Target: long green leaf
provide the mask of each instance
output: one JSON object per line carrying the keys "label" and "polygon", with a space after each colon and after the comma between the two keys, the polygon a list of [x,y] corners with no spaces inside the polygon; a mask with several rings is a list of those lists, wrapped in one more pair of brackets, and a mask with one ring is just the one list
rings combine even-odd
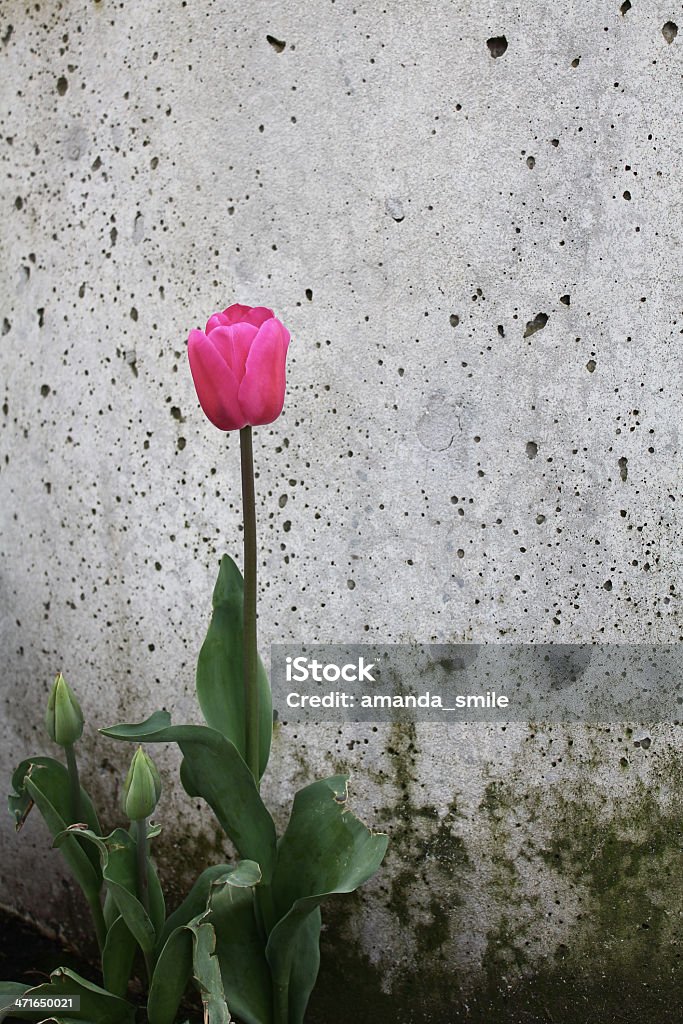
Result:
{"label": "long green leaf", "polygon": [[[80,1009],[67,1011],[54,1019],[70,1021],[92,1021],[98,1024],[133,1024],[135,1016],[135,1006],[87,980],[68,968],[59,968],[50,975],[49,982],[25,990],[23,995],[35,998],[72,995],[80,997]],[[32,1011],[22,1011],[21,1019],[45,1020],[45,1009]]]}
{"label": "long green leaf", "polygon": [[155,966],[148,997],[147,1014],[149,1024],[173,1024],[182,998],[191,976],[192,970],[193,936],[188,922],[176,928],[168,937],[159,955]]}
{"label": "long green leaf", "polygon": [[193,967],[195,979],[199,989],[204,1007],[206,1024],[230,1024],[231,1018],[224,991],[219,962],[216,953],[216,935],[213,925],[207,922],[202,922],[196,926],[193,954]]}
{"label": "long green leaf", "polygon": [[224,990],[231,1010],[243,1024],[273,1024],[270,970],[265,957],[264,938],[257,925],[253,892],[249,889],[240,889],[224,887],[212,895],[208,920],[214,927],[216,934],[216,953],[219,962]]}
{"label": "long green leaf", "polygon": [[381,864],[388,842],[387,836],[373,833],[348,810],[347,776],[337,776],[316,782],[300,791],[295,798],[289,823],[278,847],[278,856],[272,884],[272,894],[278,921],[268,937],[266,956],[273,976],[274,998],[278,1012],[277,1019],[293,1024],[301,1024],[310,993],[317,975],[319,919],[316,915],[324,898],[331,895],[351,892],[370,878]]}
{"label": "long green leaf", "polygon": [[169,915],[158,939],[158,949],[164,945],[173,931],[184,925],[205,911],[207,904],[212,883],[230,871],[230,866],[226,864],[212,865],[203,871],[198,877],[187,896],[174,912]]}
{"label": "long green leaf", "polygon": [[[196,687],[198,700],[208,726],[217,730],[233,743],[244,759],[246,748],[246,720],[243,663],[243,578],[235,562],[227,555],[223,555],[212,599],[213,611],[211,622],[199,655],[196,674]],[[259,773],[262,777],[267,765],[272,735],[272,701],[270,687],[264,667],[259,657],[258,666],[259,715]]]}
{"label": "long green leaf", "polygon": [[[11,782],[14,791],[8,798],[9,810],[14,815],[16,830],[20,831],[32,807],[36,805],[44,818],[53,836],[73,823],[70,782],[68,772],[64,764],[50,757],[34,757],[22,761],[13,774]],[[87,826],[96,834],[100,834],[100,826],[94,806],[86,791],[81,786],[81,805]],[[85,852],[98,878],[100,873],[97,854],[86,847]],[[42,799],[37,799],[30,785],[39,787]]]}
{"label": "long green leaf", "polygon": [[201,875],[191,893],[175,914],[176,920],[204,898],[200,912],[178,924],[168,936],[158,958],[151,985],[147,1011],[150,1024],[173,1024],[184,992],[191,975],[200,989],[209,1019],[217,1024],[226,1024],[230,1019],[226,1002],[224,986],[216,953],[216,940],[211,909],[214,900],[226,890],[229,902],[234,891],[251,893],[251,889],[260,882],[261,874],[258,865],[251,861],[244,861],[232,868],[224,866],[221,874],[213,878],[208,870]]}
{"label": "long green leaf", "polygon": [[256,861],[260,865],[264,880],[270,879],[274,867],[276,838],[273,821],[259,794],[255,781],[241,755],[233,743],[216,730],[205,726],[172,726],[168,712],[158,711],[142,723],[117,726],[101,730],[104,734],[113,738],[138,742],[176,742],[184,755],[181,771],[181,779],[189,795],[203,798],[212,808],[219,822],[243,859]]}
{"label": "long green leaf", "polygon": [[[37,806],[53,837],[65,831],[69,821],[68,808],[68,775],[62,765],[50,758],[24,762],[14,775],[16,808],[27,798]],[[98,899],[102,881],[101,871],[96,857],[91,857],[75,836],[70,835],[62,846],[62,853],[73,875],[91,904]]]}
{"label": "long green leaf", "polygon": [[109,928],[102,954],[102,967],[104,986],[112,994],[123,998],[126,994],[132,970],[135,953],[137,946],[136,939],[128,927],[123,916],[119,916]]}
{"label": "long green leaf", "polygon": [[[150,910],[149,915],[138,897],[136,843],[129,833],[122,829],[117,829],[109,837],[98,837],[88,830],[80,830],[78,834],[95,845],[99,853],[104,882],[128,928],[144,952],[150,954],[154,949],[157,932],[161,932],[164,922],[163,904],[158,903],[160,888],[157,877],[150,864],[149,878],[150,900]],[[55,838],[57,843],[69,841],[70,829],[64,834]]]}

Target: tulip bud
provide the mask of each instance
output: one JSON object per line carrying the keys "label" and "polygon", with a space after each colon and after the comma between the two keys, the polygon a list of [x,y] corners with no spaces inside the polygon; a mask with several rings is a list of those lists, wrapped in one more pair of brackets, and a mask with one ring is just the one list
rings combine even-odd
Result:
{"label": "tulip bud", "polygon": [[147,818],[152,814],[161,794],[161,780],[157,769],[153,761],[139,746],[133,757],[129,771],[125,781],[123,793],[123,806],[126,816],[133,821]]}
{"label": "tulip bud", "polygon": [[83,728],[83,715],[79,704],[73,692],[60,672],[50,692],[45,720],[46,729],[51,739],[61,746],[66,747],[70,746],[80,738]]}

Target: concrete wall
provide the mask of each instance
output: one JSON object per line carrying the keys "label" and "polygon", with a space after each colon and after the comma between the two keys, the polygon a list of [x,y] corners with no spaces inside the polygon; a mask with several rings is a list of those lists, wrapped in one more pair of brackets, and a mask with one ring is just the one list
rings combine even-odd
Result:
{"label": "concrete wall", "polygon": [[[680,47],[669,22],[683,21],[680,3],[669,0],[526,2],[328,0],[5,3],[0,7],[2,208],[0,608],[4,664],[1,774],[42,746],[41,719],[48,688],[59,667],[77,690],[92,726],[141,718],[164,704],[178,721],[193,717],[193,664],[207,624],[217,558],[240,545],[237,437],[215,432],[200,412],[185,360],[186,332],[231,301],[272,304],[293,333],[286,410],[279,422],[256,432],[262,572],[260,604],[262,646],[278,641],[680,641],[680,342],[681,336]],[[318,774],[349,767],[358,811],[393,836],[386,868],[361,896],[331,909],[315,1015],[335,1022],[350,986],[377,1020],[638,1019],[630,1013],[673,1013],[680,986],[682,754],[677,730],[669,727],[517,727],[279,730],[266,790],[282,821],[294,788]],[[0,900],[52,926],[70,928],[81,911],[37,820],[15,838],[8,817],[0,820]],[[182,795],[168,751],[161,866],[175,892],[214,853],[214,826]],[[84,744],[94,787],[117,823],[116,795],[126,750],[90,739]]]}

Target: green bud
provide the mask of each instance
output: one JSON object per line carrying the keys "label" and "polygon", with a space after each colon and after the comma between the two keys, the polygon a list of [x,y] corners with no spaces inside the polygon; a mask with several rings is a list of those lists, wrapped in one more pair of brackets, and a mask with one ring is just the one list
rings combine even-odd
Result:
{"label": "green bud", "polygon": [[66,747],[76,742],[81,736],[83,729],[83,715],[79,704],[73,692],[60,672],[50,692],[45,720],[46,729],[51,739],[61,746]]}
{"label": "green bud", "polygon": [[161,780],[157,769],[153,761],[139,746],[133,757],[129,771],[125,781],[123,793],[123,806],[126,816],[131,820],[137,820],[149,817],[154,810],[161,794]]}

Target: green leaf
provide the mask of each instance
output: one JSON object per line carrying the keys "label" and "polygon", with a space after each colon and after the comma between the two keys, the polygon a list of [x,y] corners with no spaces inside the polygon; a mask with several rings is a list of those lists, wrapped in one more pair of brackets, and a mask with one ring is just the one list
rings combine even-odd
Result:
{"label": "green leaf", "polygon": [[[20,831],[34,803],[42,813],[47,801],[51,810],[48,811],[50,819],[44,818],[53,835],[72,824],[71,817],[71,799],[69,775],[65,765],[51,757],[34,757],[22,761],[13,774],[11,782],[14,791],[8,798],[9,811],[14,815],[16,831]],[[85,822],[93,832],[100,835],[100,827],[96,811],[86,791],[81,786],[81,805],[85,818]],[[27,778],[40,788],[43,798],[37,801],[26,784]],[[98,876],[99,866],[97,855],[85,850]],[[49,821],[56,823],[54,829]]]}
{"label": "green leaf", "polygon": [[[26,990],[21,994],[37,998],[71,995],[80,997],[80,1010],[69,1010],[58,1018],[50,1018],[62,1021],[92,1021],[98,1024],[133,1024],[135,1016],[135,1007],[126,1001],[110,993],[67,968],[59,968],[50,975],[50,982]],[[45,1020],[45,1009],[21,1012],[21,1019]]]}
{"label": "green leaf", "polygon": [[[163,895],[159,903],[160,886],[152,864],[148,862],[149,873],[150,911],[149,915],[138,897],[136,843],[129,833],[122,829],[117,829],[109,837],[98,837],[88,830],[80,830],[78,834],[95,845],[99,853],[104,882],[128,928],[144,952],[150,954],[154,949],[157,932],[161,932],[164,922]],[[68,841],[70,829],[65,834],[56,838],[56,842]]]}
{"label": "green leaf", "polygon": [[188,895],[173,913],[168,916],[158,940],[158,946],[163,946],[173,931],[184,925],[205,911],[207,904],[212,883],[230,871],[230,865],[220,864],[211,866],[203,871],[197,878]]}
{"label": "green leaf", "polygon": [[29,989],[29,985],[7,981],[0,981],[0,1021],[5,1020],[4,1013],[8,1007],[12,1005],[17,998],[21,996]]}
{"label": "green leaf", "polygon": [[252,861],[243,861],[235,867],[225,864],[211,866],[200,874],[187,897],[167,919],[158,941],[158,946],[163,945],[174,930],[206,911],[212,887],[228,882],[233,885],[254,886],[260,882],[261,874],[258,864]]}
{"label": "green leaf", "polygon": [[213,878],[211,868],[202,874],[188,897],[175,914],[176,919],[185,914],[204,897],[200,913],[180,923],[168,936],[160,953],[153,976],[148,1004],[149,1024],[173,1024],[183,994],[192,973],[200,990],[209,1020],[221,1024],[226,1024],[230,1019],[218,960],[216,956],[216,937],[212,920],[211,905],[226,890],[230,903],[233,891],[252,893],[250,888],[259,883],[261,876],[258,865],[251,861],[244,861],[233,868],[224,866],[221,874]]}
{"label": "green leaf", "polygon": [[131,974],[137,944],[134,936],[128,927],[123,916],[119,916],[109,928],[102,954],[102,966],[104,985],[106,989],[114,995],[122,997],[126,995]]}
{"label": "green leaf", "polygon": [[293,1024],[301,1024],[318,969],[319,918],[310,919],[316,914],[323,899],[331,894],[350,893],[370,878],[380,866],[388,843],[388,836],[372,833],[348,810],[347,776],[337,776],[314,783],[300,791],[295,798],[289,823],[278,847],[278,856],[272,884],[272,895],[278,921],[270,933],[266,949],[266,956],[272,972],[278,1019]]}
{"label": "green leaf", "polygon": [[265,957],[264,938],[257,925],[253,890],[225,886],[211,895],[210,912],[206,919],[213,925],[216,935],[216,953],[220,966],[222,981],[228,1003],[232,1011],[243,1024],[272,1024],[272,985],[269,967]]}
{"label": "green leaf", "polygon": [[168,937],[159,955],[155,966],[148,997],[147,1014],[149,1024],[174,1024],[179,1005],[191,976],[192,969],[193,935],[188,923],[176,928]]}
{"label": "green leaf", "polygon": [[219,962],[216,953],[216,935],[213,926],[207,922],[203,922],[195,927],[195,938],[193,954],[193,967],[195,979],[201,994],[206,1024],[229,1024],[231,1017],[225,997]]}
{"label": "green leaf", "polygon": [[[51,758],[36,758],[22,762],[13,775],[12,782],[15,792],[9,799],[10,807],[17,817],[18,828],[22,826],[32,803],[37,806],[53,837],[65,831],[70,820],[70,801],[68,773],[63,765]],[[70,835],[62,847],[62,853],[71,871],[90,903],[98,899],[102,878],[97,856],[92,857],[75,836]],[[97,820],[87,795],[83,794],[84,808],[97,826]]]}
{"label": "green leaf", "polygon": [[[197,697],[207,725],[218,731],[233,743],[242,756],[246,758],[246,721],[243,664],[243,600],[244,582],[239,569],[229,555],[223,555],[212,599],[213,611],[211,622],[199,655],[196,674]],[[269,682],[263,665],[259,657],[258,664],[259,723],[259,773],[262,777],[267,765],[272,735],[272,700]]]}
{"label": "green leaf", "polygon": [[139,742],[176,742],[184,755],[181,771],[181,781],[190,796],[203,798],[212,808],[219,822],[237,849],[242,858],[255,861],[260,865],[264,880],[271,878],[275,859],[276,837],[273,821],[259,794],[255,781],[241,755],[233,743],[216,730],[205,726],[172,726],[168,712],[158,711],[140,724],[122,725],[100,730],[104,734],[113,738]]}

